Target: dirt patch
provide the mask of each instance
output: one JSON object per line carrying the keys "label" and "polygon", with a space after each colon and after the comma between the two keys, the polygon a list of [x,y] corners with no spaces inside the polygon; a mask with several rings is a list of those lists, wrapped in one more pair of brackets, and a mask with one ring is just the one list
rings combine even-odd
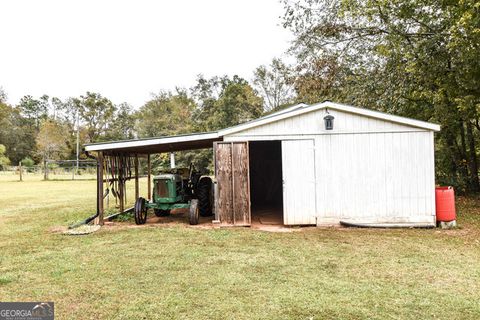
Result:
{"label": "dirt patch", "polygon": [[52,233],[63,233],[68,230],[68,227],[64,226],[52,226],[54,227],[50,227],[48,231]]}
{"label": "dirt patch", "polygon": [[287,233],[292,232],[298,232],[306,230],[306,229],[310,227],[289,227],[281,225],[275,225],[255,224],[251,224],[251,229],[269,232]]}
{"label": "dirt patch", "polygon": [[[158,217],[152,214],[149,215],[145,225],[137,225],[132,221],[105,221],[102,230],[107,231],[111,231],[135,228],[150,228],[165,227],[180,226],[188,228],[201,229],[208,229],[231,228],[221,226],[218,224],[213,223],[213,217],[200,217],[198,225],[190,225],[188,218],[188,210],[176,209],[178,210],[173,210],[169,216],[162,217]],[[250,229],[271,232],[278,232],[282,233],[287,232],[298,232],[312,227],[291,227],[282,225],[280,221],[267,220],[266,223],[262,223],[261,219],[253,219],[251,225]],[[49,231],[53,233],[64,233],[68,227],[60,226],[51,227]]]}
{"label": "dirt patch", "polygon": [[104,229],[108,230],[136,228],[157,227],[162,227],[183,226],[192,228],[209,229],[218,228],[219,226],[212,223],[212,217],[199,217],[199,224],[194,226],[189,225],[188,210],[177,209],[172,211],[170,215],[163,217],[158,217],[153,214],[149,214],[146,223],[142,225],[137,225],[132,221],[104,221]]}
{"label": "dirt patch", "polygon": [[[227,227],[221,226],[212,222],[212,217],[202,217],[198,225],[189,225],[188,218],[185,219],[181,216],[172,216],[165,217],[149,217],[144,225],[137,225],[131,222],[124,222],[106,221],[103,227],[106,230],[112,230],[138,228],[150,228],[165,227],[180,226],[197,229],[209,229],[232,228],[236,227]],[[250,229],[271,232],[296,232],[307,229],[307,227],[289,227],[281,225],[265,225],[260,223],[252,222]],[[238,228],[244,228],[243,226]]]}

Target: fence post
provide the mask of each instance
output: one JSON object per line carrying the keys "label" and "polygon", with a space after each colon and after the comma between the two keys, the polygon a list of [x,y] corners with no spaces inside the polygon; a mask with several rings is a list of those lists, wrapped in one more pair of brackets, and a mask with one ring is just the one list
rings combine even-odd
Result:
{"label": "fence post", "polygon": [[44,159],[44,180],[48,180],[48,168],[47,161],[48,160]]}
{"label": "fence post", "polygon": [[19,181],[23,181],[22,172],[23,174],[22,164],[21,160],[19,163]]}

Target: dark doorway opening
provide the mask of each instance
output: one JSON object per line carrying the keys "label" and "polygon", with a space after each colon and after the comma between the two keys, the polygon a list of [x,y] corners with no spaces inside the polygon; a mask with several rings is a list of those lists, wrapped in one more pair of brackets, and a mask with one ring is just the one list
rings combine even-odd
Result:
{"label": "dark doorway opening", "polygon": [[252,218],[252,223],[256,223],[276,225],[283,225],[283,196],[282,173],[282,158],[281,141],[249,141],[249,148],[250,184],[250,194]]}

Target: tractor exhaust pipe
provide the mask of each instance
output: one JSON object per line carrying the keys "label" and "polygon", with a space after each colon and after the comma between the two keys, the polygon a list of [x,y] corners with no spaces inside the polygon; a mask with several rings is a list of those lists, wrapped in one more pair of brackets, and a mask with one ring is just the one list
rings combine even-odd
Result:
{"label": "tractor exhaust pipe", "polygon": [[170,155],[170,168],[173,169],[175,168],[175,156],[174,152],[171,152]]}

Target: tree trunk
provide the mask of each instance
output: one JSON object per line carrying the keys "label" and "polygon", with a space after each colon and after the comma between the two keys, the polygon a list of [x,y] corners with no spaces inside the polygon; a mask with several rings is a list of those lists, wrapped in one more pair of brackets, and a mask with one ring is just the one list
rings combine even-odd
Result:
{"label": "tree trunk", "polygon": [[449,173],[451,178],[457,179],[457,169],[458,171],[457,164],[457,158],[456,153],[457,154],[455,146],[456,145],[455,136],[449,132],[447,130],[445,139],[449,150],[450,166],[450,173]]}
{"label": "tree trunk", "polygon": [[459,166],[460,179],[462,180],[459,182],[469,190],[468,173],[467,148],[465,134],[465,129],[463,120],[459,120],[460,124],[460,135],[461,143],[458,158],[457,163]]}
{"label": "tree trunk", "polygon": [[475,142],[475,138],[473,132],[473,125],[469,120],[466,125],[467,129],[467,137],[469,149],[468,155],[469,179],[469,185],[470,191],[476,192],[480,191],[480,182],[478,172],[478,158],[476,153]]}

